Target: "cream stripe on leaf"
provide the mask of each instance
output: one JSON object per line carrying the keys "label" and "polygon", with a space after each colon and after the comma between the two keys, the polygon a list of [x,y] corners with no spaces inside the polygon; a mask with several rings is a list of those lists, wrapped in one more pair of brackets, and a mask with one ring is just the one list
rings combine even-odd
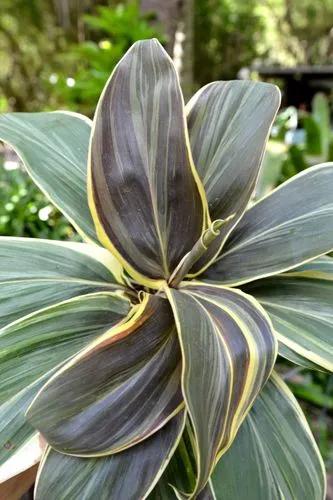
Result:
{"label": "cream stripe on leaf", "polygon": [[[161,478],[149,496],[149,500],[171,500],[182,499],[184,496],[184,492],[193,490],[196,482],[196,470],[193,432],[188,420],[177,448]],[[211,481],[209,481],[196,497],[196,500],[214,500],[216,497]]]}
{"label": "cream stripe on leaf", "polygon": [[[332,229],[333,207],[333,163],[327,163],[309,168],[287,181],[256,203],[246,211],[239,223],[231,234],[221,254],[214,264],[203,274],[204,280],[233,285],[237,285],[287,271],[330,251],[333,247],[333,233]],[[298,193],[302,193],[301,199]]]}
{"label": "cream stripe on leaf", "polygon": [[129,319],[100,337],[54,375],[40,391],[27,412],[30,423],[41,432],[51,446],[59,451],[80,456],[96,456],[114,453],[140,442],[155,432],[183,407],[183,400],[180,387],[181,355],[171,308],[167,300],[157,296],[146,295]]}
{"label": "cream stripe on leaf", "polygon": [[0,329],[0,441],[2,445],[0,449],[0,465],[12,456],[31,436],[35,431],[26,420],[24,414],[30,404],[40,388],[54,372],[56,368],[76,354],[94,339],[108,330],[116,323],[120,321],[128,312],[128,302],[111,293],[97,293],[75,298],[30,314]]}
{"label": "cream stripe on leaf", "polygon": [[217,458],[229,448],[242,422],[272,370],[276,356],[276,342],[269,319],[260,305],[251,297],[241,292],[217,286],[197,282],[190,284],[183,284],[181,290],[165,289],[173,308],[183,356],[182,385],[183,395],[194,430],[196,444],[197,484],[189,497],[194,498],[206,484]]}
{"label": "cream stripe on leaf", "polygon": [[[325,500],[325,472],[323,462],[316,444],[300,407],[291,392],[278,375],[273,373],[257,397],[254,404],[242,424],[233,443],[229,449],[217,463],[210,479],[208,492],[204,491],[206,500],[213,494],[216,500],[296,500],[300,499],[313,500]],[[191,440],[185,430],[177,449],[163,475],[148,500],[177,500],[172,486],[177,488],[178,492],[188,490],[195,481],[195,465],[192,458],[195,452]]]}
{"label": "cream stripe on leaf", "polygon": [[146,498],[162,474],[170,459],[178,443],[184,427],[185,412],[182,411],[174,417],[161,429],[152,436],[135,446],[116,454],[109,456],[88,459],[61,454],[49,447],[40,465],[35,490],[35,500],[42,500],[46,499],[51,500],[67,499],[74,500],[86,500],[94,498],[101,500],[117,499],[126,500],[134,500]]}
{"label": "cream stripe on leaf", "polygon": [[87,192],[87,163],[89,140],[91,128],[91,121],[83,115],[62,111],[58,112],[30,113],[11,113],[0,116],[0,139],[12,146],[23,162],[28,173],[36,184],[50,200],[67,218],[84,238],[90,241],[98,242],[92,218],[88,207]]}
{"label": "cream stripe on leaf", "polygon": [[248,81],[219,81],[208,84],[198,91],[186,106],[190,140],[194,162],[204,185],[212,220],[230,218],[222,228],[219,236],[204,255],[193,267],[191,275],[196,275],[209,264],[218,253],[226,237],[241,217],[255,188],[264,151],[270,128],[280,104],[280,93],[277,87],[267,83]]}
{"label": "cream stripe on leaf", "polygon": [[290,277],[290,276],[310,278],[316,278],[324,280],[333,280],[333,258],[328,256],[324,255],[292,270],[284,274]]}
{"label": "cream stripe on leaf", "polygon": [[216,495],[217,500],[233,500],[237,499],[258,500],[324,500],[326,487],[325,472],[323,462],[316,444],[300,407],[289,389],[275,373],[267,383],[256,400],[254,405],[241,427],[233,445],[218,463],[212,476],[212,482]]}
{"label": "cream stripe on leaf", "polygon": [[131,276],[143,284],[158,288],[163,280],[168,278],[181,259],[200,237],[205,223],[207,209],[204,191],[193,164],[189,143],[182,95],[176,71],[170,58],[157,40],[145,40],[134,44],[117,65],[105,87],[98,104],[94,118],[89,155],[89,203],[100,241],[117,256]]}
{"label": "cream stripe on leaf", "polygon": [[120,266],[110,252],[95,245],[25,238],[0,237],[0,303],[1,307],[0,328],[28,314],[79,295],[102,291],[125,291],[125,287],[116,283],[122,279]]}
{"label": "cream stripe on leaf", "polygon": [[292,273],[264,279],[249,283],[244,290],[254,296],[262,305],[270,316],[280,344],[280,354],[302,365],[308,366],[309,362],[318,368],[333,371],[333,266],[329,266],[325,258],[325,271],[312,263],[303,266],[301,271],[297,275],[297,269]]}

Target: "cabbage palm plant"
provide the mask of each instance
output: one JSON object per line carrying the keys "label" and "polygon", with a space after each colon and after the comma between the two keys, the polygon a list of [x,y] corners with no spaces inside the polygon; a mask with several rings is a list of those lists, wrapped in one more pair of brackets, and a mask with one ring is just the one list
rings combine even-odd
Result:
{"label": "cabbage palm plant", "polygon": [[0,353],[0,477],[4,479],[23,469],[22,455],[38,459],[39,432],[47,442],[36,479],[36,499],[169,499],[173,498],[274,500],[288,498],[323,500],[326,492],[323,462],[299,405],[274,369],[277,353],[297,364],[321,370],[332,370],[333,292],[333,266],[331,258],[322,256],[333,248],[333,163],[309,168],[251,206],[251,200],[270,127],[280,103],[279,90],[273,85],[248,81],[214,82],[204,87],[185,105],[172,61],[155,39],[135,43],[115,68],[100,98],[93,122],[80,115],[66,112],[3,115],[0,119],[0,137],[17,151],[34,181],[76,228],[85,243],[61,242],[8,237],[0,239],[1,308]]}

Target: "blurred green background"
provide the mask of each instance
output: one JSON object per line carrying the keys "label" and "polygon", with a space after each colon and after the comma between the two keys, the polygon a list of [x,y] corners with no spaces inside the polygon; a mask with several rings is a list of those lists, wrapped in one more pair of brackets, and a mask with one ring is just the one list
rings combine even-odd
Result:
{"label": "blurred green background", "polygon": [[[101,89],[116,63],[135,40],[153,37],[159,38],[175,61],[180,74],[182,86],[186,99],[199,87],[213,80],[243,78],[263,79],[278,83],[283,93],[283,106],[273,127],[255,196],[259,198],[284,181],[307,167],[320,162],[333,160],[332,106],[333,98],[333,0],[151,0],[129,1],[75,0],[1,0],[0,31],[0,112],[69,109],[92,116]],[[0,144],[0,235],[21,236],[57,239],[79,239],[72,228],[29,179],[18,159],[8,148]],[[333,472],[333,375],[293,367],[281,359],[280,369],[306,412],[329,471]]]}

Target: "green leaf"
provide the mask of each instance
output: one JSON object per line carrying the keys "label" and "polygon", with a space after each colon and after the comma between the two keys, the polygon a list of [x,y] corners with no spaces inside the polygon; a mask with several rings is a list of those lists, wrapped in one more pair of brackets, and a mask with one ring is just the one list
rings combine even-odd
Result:
{"label": "green leaf", "polygon": [[89,197],[91,209],[100,241],[117,256],[131,276],[144,285],[159,288],[163,279],[168,278],[181,259],[201,236],[204,223],[205,194],[192,161],[185,120],[183,99],[176,71],[170,58],[157,40],[145,40],[134,44],[118,64],[105,87],[96,110],[93,126],[90,151]]}
{"label": "green leaf", "polygon": [[[177,448],[170,461],[166,469],[152,492],[149,496],[149,500],[173,500],[187,498],[187,495],[182,492],[194,490],[196,479],[196,470],[194,448],[193,444],[194,440],[193,433],[188,421]],[[196,500],[210,500],[215,499],[214,493],[211,481],[208,481],[205,487],[195,496]]]}
{"label": "green leaf", "polygon": [[283,164],[287,157],[287,147],[284,143],[272,140],[268,142],[263,159],[262,167],[261,167],[255,191],[255,196],[257,200],[270,192],[278,183],[280,177]]}
{"label": "green leaf", "polygon": [[289,277],[293,276],[295,277],[314,278],[325,280],[333,280],[333,261],[332,257],[324,255],[302,265],[285,274]]}
{"label": "green leaf", "polygon": [[[321,273],[325,272],[327,278],[311,276],[311,272],[315,264],[304,265],[301,272],[297,275],[297,269],[292,273],[256,281],[247,285],[244,290],[254,296],[262,305],[270,316],[280,345],[285,346],[300,358],[299,363],[307,365],[307,360],[328,371],[333,371],[333,259],[327,258],[320,261],[317,267],[323,262]],[[280,353],[288,358],[288,354],[282,350]]]}
{"label": "green leaf", "polygon": [[152,492],[149,496],[149,500],[175,500],[180,492],[192,491],[195,487],[196,479],[196,471],[195,458],[193,448],[193,434],[189,422],[187,422],[176,450],[171,459],[166,469]]}
{"label": "green leaf", "polygon": [[40,431],[51,446],[60,451],[78,456],[100,456],[114,453],[131,446],[153,434],[183,407],[183,400],[180,386],[181,366],[181,356],[172,312],[167,299],[147,294],[130,319],[100,337],[54,375],[41,390],[29,409],[27,415],[32,425]]}
{"label": "green leaf", "polygon": [[312,435],[301,409],[291,392],[278,376],[273,375],[260,394],[247,418],[241,427],[233,445],[218,463],[212,477],[212,481],[216,494],[217,500],[233,500],[237,499],[258,500],[281,500],[290,499],[325,500],[325,471],[321,456]]}
{"label": "green leaf", "polygon": [[312,116],[308,115],[309,116],[304,116],[302,120],[302,124],[305,130],[306,136],[306,154],[312,155],[319,156],[323,154],[322,140],[321,135],[320,126]]}
{"label": "green leaf", "polygon": [[59,366],[78,352],[94,339],[106,331],[122,318],[128,312],[128,302],[110,293],[97,293],[74,298],[51,307],[40,310],[16,321],[0,329],[0,442],[5,444],[0,449],[0,464],[12,456],[31,436],[35,432],[25,420],[24,413],[40,388]]}
{"label": "green leaf", "polygon": [[121,267],[109,252],[94,245],[23,238],[0,237],[0,328],[32,312],[71,298],[75,296],[106,290],[121,290],[122,286],[117,284],[117,280],[121,282],[122,278],[122,272]]}
{"label": "green leaf", "polygon": [[313,99],[312,104],[312,115],[314,119],[317,123],[319,127],[320,132],[321,148],[321,152],[324,157],[327,158],[329,151],[329,145],[332,138],[330,111],[329,101],[325,95],[321,93],[317,93]]}
{"label": "green leaf", "polygon": [[328,163],[307,169],[280,186],[271,193],[256,203],[248,210],[232,233],[221,255],[211,267],[205,273],[204,280],[220,283],[236,285],[283,272],[293,268],[330,251],[333,247],[332,219],[333,215],[333,163]]}
{"label": "green leaf", "polygon": [[169,461],[177,445],[184,427],[185,413],[182,411],[168,422],[164,427],[153,435],[130,449],[106,457],[94,458],[81,458],[61,454],[54,450],[49,448],[42,460],[38,474],[35,496],[35,500],[57,500],[61,499],[84,500],[95,498],[99,500],[120,499],[124,500],[145,498],[153,488]]}
{"label": "green leaf", "polygon": [[62,111],[60,112],[28,113],[11,113],[0,116],[0,139],[12,146],[23,162],[29,174],[37,185],[58,209],[67,217],[83,238],[96,242],[98,242],[88,205],[86,184],[87,180],[87,162],[89,138],[91,129],[91,123],[89,119],[79,114]]}
{"label": "green leaf", "polygon": [[226,451],[235,437],[239,427],[253,403],[255,398],[269,376],[276,358],[276,343],[269,320],[261,306],[251,297],[239,291],[202,283],[183,284],[181,290],[171,289],[166,290],[174,312],[183,358],[182,383],[183,396],[193,425],[196,443],[197,483],[192,493],[193,497],[204,487],[214,466],[216,459]]}
{"label": "green leaf", "polygon": [[210,213],[212,220],[231,218],[221,230],[220,235],[202,258],[193,267],[192,276],[207,266],[218,253],[226,237],[236,224],[243,213],[255,188],[264,151],[270,128],[280,104],[280,93],[277,87],[267,83],[248,81],[221,81],[209,84],[198,91],[189,102],[186,107],[190,139],[194,162],[205,188]]}

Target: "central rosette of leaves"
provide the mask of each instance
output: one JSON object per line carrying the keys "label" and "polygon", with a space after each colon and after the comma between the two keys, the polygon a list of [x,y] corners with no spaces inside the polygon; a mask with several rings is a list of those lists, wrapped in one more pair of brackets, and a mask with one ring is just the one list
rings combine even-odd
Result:
{"label": "central rosette of leaves", "polygon": [[[257,204],[245,213],[255,186],[269,129],[279,105],[279,93],[275,86],[254,82],[216,82],[201,89],[185,107],[176,71],[170,58],[156,40],[137,42],[118,64],[106,85],[98,104],[91,130],[88,167],[88,195],[90,215],[95,225],[88,236],[109,250],[118,261],[118,273],[107,298],[129,312],[126,317],[98,335],[55,371],[38,393],[27,412],[30,421],[45,437],[50,447],[43,466],[47,472],[65,469],[64,453],[77,468],[85,468],[90,458],[96,467],[101,467],[100,456],[111,480],[123,477],[122,471],[134,476],[126,482],[137,484],[129,498],[146,498],[159,480],[161,491],[172,483],[178,488],[177,496],[197,497],[204,490],[219,459],[231,445],[243,421],[271,373],[277,353],[277,343],[269,317],[256,300],[234,286],[277,271],[270,259],[270,248],[264,237],[256,247],[258,224],[263,226],[262,234],[268,235],[272,220],[279,227],[284,225],[284,212],[276,209],[272,218]],[[171,474],[176,463],[183,463],[185,447],[188,461],[181,469],[189,473],[185,483],[179,484],[179,475]],[[43,498],[48,496],[42,473],[38,489]],[[295,251],[283,269],[297,265]],[[295,199],[290,186],[280,197]],[[115,489],[113,498],[128,498],[122,493]],[[271,201],[265,201],[269,215]],[[61,468],[51,466],[54,460]]]}

